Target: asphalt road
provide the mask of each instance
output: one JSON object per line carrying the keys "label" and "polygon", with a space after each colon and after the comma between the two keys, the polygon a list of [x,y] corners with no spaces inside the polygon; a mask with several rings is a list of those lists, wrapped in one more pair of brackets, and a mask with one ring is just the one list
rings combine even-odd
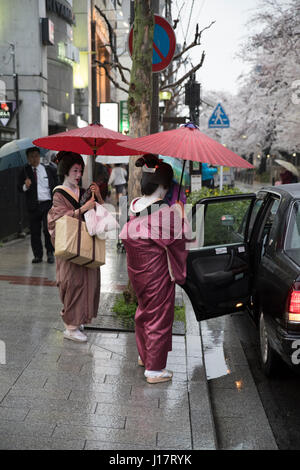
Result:
{"label": "asphalt road", "polygon": [[268,379],[263,373],[260,365],[258,335],[255,327],[249,316],[245,312],[232,317],[248,362],[265,411],[278,446],[280,450],[300,450],[300,376],[291,371],[284,363],[276,378]]}

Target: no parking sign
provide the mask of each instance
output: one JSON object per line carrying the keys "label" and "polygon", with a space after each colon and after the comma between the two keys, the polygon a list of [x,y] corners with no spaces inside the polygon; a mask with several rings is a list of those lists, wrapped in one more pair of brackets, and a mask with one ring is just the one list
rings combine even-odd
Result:
{"label": "no parking sign", "polygon": [[[159,15],[154,14],[155,23],[153,45],[152,72],[159,72],[165,69],[170,63],[173,57],[175,51],[176,43],[176,38],[175,33],[172,27],[167,20]],[[128,40],[129,48],[130,55],[132,56],[133,44],[133,25],[130,31]]]}

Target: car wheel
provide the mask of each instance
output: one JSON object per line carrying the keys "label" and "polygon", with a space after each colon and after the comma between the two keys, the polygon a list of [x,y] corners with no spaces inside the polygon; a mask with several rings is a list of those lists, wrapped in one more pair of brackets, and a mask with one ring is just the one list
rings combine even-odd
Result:
{"label": "car wheel", "polygon": [[279,358],[277,354],[271,346],[269,340],[263,312],[261,312],[259,319],[259,333],[260,351],[260,355],[263,372],[264,372],[266,376],[270,377],[275,375],[278,370],[279,364]]}

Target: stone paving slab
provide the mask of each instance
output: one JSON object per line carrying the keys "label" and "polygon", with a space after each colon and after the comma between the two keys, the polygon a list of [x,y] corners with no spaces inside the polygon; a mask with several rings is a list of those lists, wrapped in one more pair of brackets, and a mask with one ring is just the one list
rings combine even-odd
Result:
{"label": "stone paving slab", "polygon": [[0,441],[0,449],[3,450],[83,450],[85,447],[85,440],[53,439],[49,439],[40,437],[30,437],[18,436],[10,435],[2,435]]}
{"label": "stone paving slab", "polygon": [[12,396],[8,395],[1,401],[1,406],[7,408],[16,408],[43,409],[63,411],[72,412],[87,412],[94,413],[97,406],[97,402],[82,401],[84,402],[69,400],[55,399],[47,398],[45,395],[45,398],[33,398],[26,396]]}
{"label": "stone paving slab", "polygon": [[68,439],[101,440],[107,442],[125,444],[134,444],[139,445],[143,444],[149,446],[156,446],[156,433],[153,431],[143,430],[139,429],[139,432],[133,431],[126,429],[122,430],[116,429],[106,429],[94,426],[77,425],[79,426],[71,425],[59,425],[54,429],[53,438]]}
{"label": "stone paving slab", "polygon": [[0,439],[0,443],[3,436],[10,435],[14,436],[29,437],[33,437],[37,436],[44,437],[51,437],[55,428],[53,424],[44,423],[40,422],[32,422],[32,423],[12,421],[1,419]]}
{"label": "stone paving slab", "polygon": [[23,408],[25,409],[19,408],[5,408],[0,406],[0,419],[2,422],[2,419],[6,421],[24,421],[30,410],[30,408]]}
{"label": "stone paving slab", "polygon": [[185,420],[189,418],[189,408],[174,408],[166,407],[162,408],[154,407],[149,410],[149,408],[143,406],[141,401],[136,405],[127,401],[123,404],[118,403],[110,404],[103,404],[99,403],[96,409],[96,413],[100,413],[101,414],[106,413],[110,415],[115,414],[119,416],[127,416],[134,417],[138,416],[144,418],[144,421],[148,419],[150,414],[153,419],[162,420],[166,419],[169,420],[178,420],[182,419]]}
{"label": "stone paving slab", "polygon": [[[25,285],[20,281],[40,278],[53,282],[55,278],[55,267],[46,263],[36,266],[31,264],[30,244],[28,239],[13,246],[0,249],[0,255],[3,259],[1,274],[20,277],[15,284],[0,279],[0,292],[3,309],[0,320],[0,339],[7,341],[8,363],[0,368],[0,449],[124,449],[185,450],[199,447],[193,436],[192,427],[198,432],[199,440],[203,439],[203,447],[209,447],[208,430],[201,434],[201,428],[207,416],[202,415],[196,425],[191,415],[194,394],[205,390],[190,388],[190,380],[198,384],[206,378],[198,374],[203,364],[201,354],[195,350],[200,345],[186,336],[173,336],[173,349],[170,353],[167,367],[175,372],[172,382],[155,385],[146,384],[143,368],[137,365],[137,351],[134,332],[87,330],[88,344],[78,344],[63,339],[63,325],[59,315],[61,305],[57,288],[41,281],[41,285]],[[127,283],[125,255],[116,255],[109,245],[108,258],[110,264],[101,269],[102,281],[102,295],[111,294],[116,286]]]}
{"label": "stone paving slab", "polygon": [[39,422],[48,423],[56,425],[86,425],[103,428],[124,429],[126,418],[115,415],[111,415],[79,412],[64,412],[55,410],[49,411],[32,409],[26,416],[25,422]]}

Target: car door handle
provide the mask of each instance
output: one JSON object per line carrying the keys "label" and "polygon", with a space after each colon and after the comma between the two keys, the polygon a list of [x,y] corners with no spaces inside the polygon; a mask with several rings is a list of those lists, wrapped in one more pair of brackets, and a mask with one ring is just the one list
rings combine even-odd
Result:
{"label": "car door handle", "polygon": [[234,249],[231,249],[230,252],[230,257],[228,262],[225,268],[224,269],[225,272],[227,272],[231,270],[232,268],[234,257]]}

